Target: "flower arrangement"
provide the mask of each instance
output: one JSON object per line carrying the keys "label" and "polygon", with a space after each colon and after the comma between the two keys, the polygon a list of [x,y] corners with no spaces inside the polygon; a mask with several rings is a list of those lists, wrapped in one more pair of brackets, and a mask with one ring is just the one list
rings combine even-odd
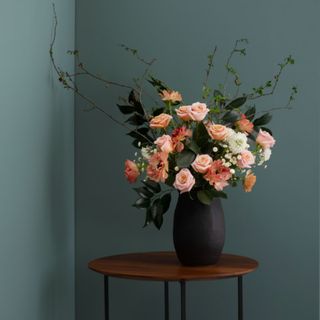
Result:
{"label": "flower arrangement", "polygon": [[[170,206],[171,192],[177,190],[180,194],[189,193],[191,198],[208,205],[217,197],[227,198],[226,191],[229,186],[234,187],[241,184],[245,192],[250,192],[256,183],[255,167],[264,165],[269,160],[276,141],[271,131],[267,126],[272,117],[271,112],[280,109],[290,109],[298,88],[292,87],[288,102],[285,106],[262,111],[257,110],[254,100],[274,94],[283,70],[289,65],[294,64],[294,59],[289,55],[279,65],[279,69],[272,79],[246,93],[240,93],[242,85],[238,71],[230,64],[235,53],[245,57],[248,41],[244,39],[237,40],[225,63],[225,80],[214,89],[208,84],[212,73],[217,47],[208,56],[208,62],[202,89],[202,93],[197,102],[184,101],[182,94],[151,74],[150,70],[155,60],[147,61],[140,56],[137,50],[121,45],[127,51],[140,61],[146,67],[143,75],[134,81],[134,86],[110,81],[90,71],[80,59],[78,50],[67,52],[76,58],[77,71],[72,74],[61,69],[54,60],[53,49],[56,36],[57,18],[55,14],[55,25],[53,38],[50,48],[50,56],[55,70],[63,86],[78,95],[91,105],[91,110],[98,110],[109,118],[129,130],[128,135],[134,139],[132,145],[138,149],[134,158],[125,161],[125,176],[130,184],[134,184],[141,180],[141,186],[134,188],[139,197],[133,205],[146,210],[145,226],[153,223],[159,230],[163,222],[163,216]],[[108,86],[117,86],[129,91],[128,97],[122,99],[118,106],[121,113],[128,118],[123,122],[116,119],[80,90],[75,80],[79,76],[88,76]],[[155,90],[157,107],[148,108],[143,101],[145,92],[144,83],[150,84]],[[227,92],[227,85],[231,78],[235,93]]]}

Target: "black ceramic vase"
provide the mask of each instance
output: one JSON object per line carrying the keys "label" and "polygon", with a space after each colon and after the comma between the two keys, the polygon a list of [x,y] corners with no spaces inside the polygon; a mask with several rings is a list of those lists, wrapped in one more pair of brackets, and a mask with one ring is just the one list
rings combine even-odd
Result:
{"label": "black ceramic vase", "polygon": [[188,193],[182,193],[179,197],[175,211],[174,216],[173,236],[174,244],[177,256],[182,265],[193,266],[213,265],[219,260],[224,245],[225,235],[224,215],[220,199],[216,198],[210,205],[205,205],[197,200],[192,200]]}

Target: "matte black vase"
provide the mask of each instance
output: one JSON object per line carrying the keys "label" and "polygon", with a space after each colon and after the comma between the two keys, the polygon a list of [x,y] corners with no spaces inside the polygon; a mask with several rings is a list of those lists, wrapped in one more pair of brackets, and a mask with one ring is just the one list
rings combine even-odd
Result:
{"label": "matte black vase", "polygon": [[182,265],[193,266],[198,266],[211,265],[217,263],[222,252],[225,239],[225,234],[224,215],[220,199],[214,199],[211,205],[205,205],[197,200],[192,200],[187,192],[179,196],[174,215],[173,238],[177,256]]}

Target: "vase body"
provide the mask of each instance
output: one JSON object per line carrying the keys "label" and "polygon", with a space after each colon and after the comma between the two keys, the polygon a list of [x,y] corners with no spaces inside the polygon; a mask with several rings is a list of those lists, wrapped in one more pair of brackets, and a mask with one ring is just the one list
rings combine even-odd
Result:
{"label": "vase body", "polygon": [[214,264],[218,261],[223,249],[225,238],[225,232],[224,215],[220,198],[214,199],[211,205],[205,205],[197,200],[192,200],[188,193],[180,194],[177,204],[174,215],[173,237],[176,253],[179,260],[183,265],[193,266],[210,265]]}

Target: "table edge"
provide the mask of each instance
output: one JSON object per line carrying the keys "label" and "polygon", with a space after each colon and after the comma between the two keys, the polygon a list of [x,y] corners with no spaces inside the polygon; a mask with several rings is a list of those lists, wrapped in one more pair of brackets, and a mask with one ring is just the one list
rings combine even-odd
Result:
{"label": "table edge", "polygon": [[[234,274],[224,275],[219,274],[212,276],[204,275],[203,277],[199,276],[195,277],[161,277],[153,276],[131,275],[126,275],[122,273],[110,272],[103,272],[93,267],[92,263],[98,260],[113,257],[122,256],[127,254],[130,255],[146,253],[173,253],[173,251],[161,251],[157,252],[153,251],[147,252],[136,252],[120,254],[102,257],[92,260],[88,264],[88,268],[93,271],[100,274],[105,276],[117,278],[137,280],[154,281],[190,281],[213,280],[217,280],[231,278],[235,278],[240,276],[244,276],[255,271],[259,266],[259,264],[257,260],[245,256],[235,255],[236,254],[222,253],[225,255],[241,257],[248,259],[254,263],[255,263],[255,266],[249,269],[244,272],[235,272]],[[194,267],[190,267],[191,269]]]}

